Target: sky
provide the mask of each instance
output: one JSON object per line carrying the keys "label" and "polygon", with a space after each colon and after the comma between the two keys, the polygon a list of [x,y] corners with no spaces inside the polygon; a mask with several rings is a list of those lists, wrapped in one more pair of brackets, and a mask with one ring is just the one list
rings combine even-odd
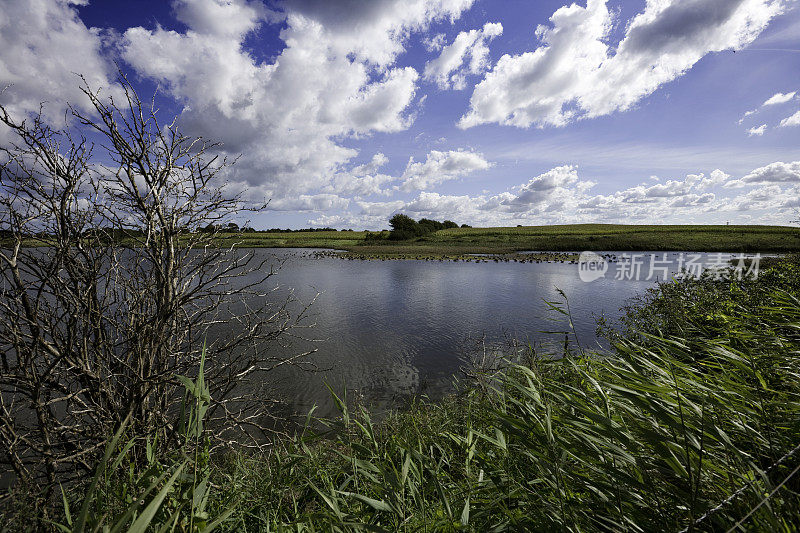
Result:
{"label": "sky", "polygon": [[[221,142],[220,153],[238,159],[220,178],[226,191],[267,208],[240,221],[259,229],[284,227],[386,228],[393,213],[485,226],[580,223],[789,224],[800,218],[800,2],[796,0],[559,0],[129,0],[0,0],[0,89],[0,102],[16,117],[35,113],[45,101],[45,119],[62,127],[66,103],[82,108],[87,105],[79,89],[79,74],[104,95],[115,95],[119,68],[144,100],[155,96],[163,123],[176,117],[184,133]],[[0,130],[0,142],[8,142],[8,133]]]}

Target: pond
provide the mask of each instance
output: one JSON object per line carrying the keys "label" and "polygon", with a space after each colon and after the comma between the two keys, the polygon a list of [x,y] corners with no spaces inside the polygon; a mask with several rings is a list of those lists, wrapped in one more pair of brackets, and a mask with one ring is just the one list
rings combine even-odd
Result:
{"label": "pond", "polygon": [[[498,350],[512,339],[563,353],[564,334],[547,333],[570,329],[565,316],[552,310],[546,302],[565,302],[559,291],[567,297],[577,340],[584,348],[598,348],[603,342],[596,336],[596,321],[601,315],[615,321],[621,314],[620,309],[657,282],[678,272],[683,264],[708,266],[729,260],[732,254],[639,254],[629,263],[622,252],[608,254],[617,259],[603,276],[591,282],[583,281],[576,263],[497,262],[477,257],[471,262],[403,260],[367,261],[318,256],[314,250],[286,250],[264,249],[255,252],[283,263],[279,273],[268,282],[280,285],[280,292],[293,294],[295,311],[315,299],[307,323],[315,326],[298,333],[316,342],[293,340],[288,350],[317,349],[313,357],[320,370],[317,374],[292,370],[277,372],[268,377],[275,391],[286,400],[294,412],[305,413],[314,405],[320,406],[316,414],[331,415],[334,409],[326,383],[338,393],[344,392],[379,410],[400,405],[415,395],[423,394],[434,399],[449,391],[464,362],[475,350]],[[629,265],[640,265],[638,274]]]}

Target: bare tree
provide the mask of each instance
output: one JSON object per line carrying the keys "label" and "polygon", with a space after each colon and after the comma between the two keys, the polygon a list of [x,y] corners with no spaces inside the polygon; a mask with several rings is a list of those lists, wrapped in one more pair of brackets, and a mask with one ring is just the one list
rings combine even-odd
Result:
{"label": "bare tree", "polygon": [[274,348],[303,318],[303,313],[291,315],[284,299],[275,304],[265,283],[275,270],[252,252],[215,246],[216,232],[242,208],[239,198],[226,196],[218,183],[229,162],[214,155],[217,145],[183,135],[175,123],[159,124],[154,102],[144,104],[124,77],[119,79],[126,100],[104,99],[83,81],[83,91],[92,107],[90,114],[70,108],[70,127],[55,131],[39,117],[18,122],[0,105],[0,121],[11,130],[16,143],[0,148],[0,284],[0,461],[22,481],[49,485],[89,468],[120,422],[130,417],[134,432],[158,435],[163,446],[176,445],[175,409],[181,398],[179,375],[193,375],[207,338],[206,374],[214,404],[210,413],[217,442],[263,443],[271,402],[258,394],[263,373],[286,363],[308,368],[310,352],[288,356]]}

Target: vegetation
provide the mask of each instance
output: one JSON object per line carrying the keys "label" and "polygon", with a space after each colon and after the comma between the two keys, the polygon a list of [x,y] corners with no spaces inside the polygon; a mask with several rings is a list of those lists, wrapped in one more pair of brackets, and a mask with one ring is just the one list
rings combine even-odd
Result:
{"label": "vegetation", "polygon": [[[144,104],[123,78],[124,101],[105,99],[85,85],[82,89],[93,111],[73,111],[66,130],[52,130],[40,116],[18,121],[0,104],[0,126],[8,130],[10,142],[0,148],[0,226],[6,239],[0,249],[0,474],[4,483],[24,487],[28,502],[47,502],[60,487],[85,478],[116,431],[124,425],[132,437],[149,437],[153,454],[173,449],[182,438],[174,417],[181,403],[181,377],[196,373],[207,331],[226,320],[238,325],[214,336],[205,348],[214,365],[207,369],[207,382],[213,398],[208,417],[214,422],[205,436],[214,439],[215,446],[232,441],[264,445],[275,405],[259,388],[267,371],[284,364],[303,365],[308,354],[289,356],[274,347],[301,317],[291,316],[283,302],[268,298],[264,282],[274,273],[270,264],[251,253],[212,246],[219,228],[236,229],[225,222],[241,211],[241,203],[220,190],[217,175],[227,167],[212,144],[182,134],[174,124],[159,124],[154,103]],[[37,238],[47,249],[26,246]],[[92,154],[102,150],[102,162]],[[97,148],[86,138],[97,139]]]}
{"label": "vegetation", "polygon": [[800,228],[772,226],[656,225],[621,225],[597,224],[535,226],[500,228],[447,228],[425,233],[415,228],[420,224],[407,216],[408,221],[398,230],[378,232],[345,232],[339,231],[304,233],[219,233],[215,241],[219,246],[264,247],[317,247],[349,251],[351,257],[364,256],[389,255],[400,258],[444,258],[478,253],[500,255],[529,250],[552,251],[655,251],[742,252],[783,253],[800,251]]}
{"label": "vegetation", "polygon": [[[796,262],[770,268],[761,280],[716,282],[710,279],[672,283],[665,293],[652,292],[646,305],[629,309],[629,326],[639,323],[650,328],[616,337],[612,351],[586,354],[574,344],[559,360],[526,349],[500,370],[494,364],[478,372],[460,396],[438,405],[419,404],[376,425],[366,409],[340,403],[343,417],[331,424],[325,440],[306,434],[264,458],[233,457],[218,473],[237,493],[246,495],[229,527],[254,530],[301,524],[311,530],[350,529],[388,530],[585,530],[635,531],[726,530],[741,522],[747,530],[791,531],[800,516],[799,480],[795,474],[800,466],[800,376],[797,355],[800,314],[797,285],[783,283],[797,274]],[[672,330],[645,321],[653,306],[667,305],[665,298],[690,306],[699,285],[717,294],[716,303],[699,313],[670,315]]]}
{"label": "vegetation", "polygon": [[[796,355],[800,344],[800,308],[797,261],[785,260],[772,265],[757,279],[717,281],[710,278],[664,283],[628,310],[609,350],[589,353],[570,342],[558,358],[527,348],[471,368],[459,394],[434,405],[421,401],[377,424],[366,408],[335,396],[342,414],[278,444],[265,454],[230,453],[211,457],[208,486],[214,488],[203,507],[208,516],[226,518],[218,526],[224,530],[389,531],[523,530],[542,531],[711,531],[735,529],[790,532],[800,519],[800,366]],[[173,491],[169,509],[187,523],[193,500],[188,492]],[[122,494],[129,482],[122,478],[102,489],[103,494]],[[65,499],[78,508],[83,492],[74,490]],[[553,309],[568,316],[567,306],[553,302]],[[161,478],[154,491],[170,481]]]}
{"label": "vegetation", "polygon": [[425,218],[423,218],[417,221],[406,215],[398,213],[391,218],[389,223],[392,228],[387,237],[391,241],[401,241],[408,240],[420,237],[445,229],[453,229],[458,228],[457,224],[449,220],[442,222]]}
{"label": "vegetation", "polygon": [[[0,171],[0,355],[0,463],[14,483],[0,501],[0,522],[4,530],[118,531],[303,530],[454,530],[686,531],[745,528],[789,532],[800,519],[800,266],[795,259],[778,260],[756,279],[718,281],[710,278],[663,283],[628,309],[620,324],[600,324],[612,343],[607,351],[587,352],[566,331],[563,353],[539,353],[530,348],[486,358],[467,369],[459,394],[433,405],[422,400],[376,424],[367,408],[334,395],[342,415],[333,421],[309,418],[306,427],[293,436],[269,442],[263,436],[272,403],[261,395],[263,373],[283,364],[303,364],[305,353],[285,360],[267,349],[298,321],[282,307],[271,308],[260,286],[273,270],[236,246],[328,246],[364,255],[375,251],[459,258],[470,252],[507,253],[524,249],[791,251],[798,248],[800,229],[761,226],[555,226],[539,228],[456,228],[454,223],[394,216],[391,232],[367,233],[332,231],[256,232],[228,221],[239,205],[212,184],[224,164],[170,124],[162,126],[122,79],[128,102],[121,109],[83,88],[95,108],[91,117],[74,112],[73,121],[103,139],[106,165],[97,164],[85,137],[51,129],[39,119],[17,123],[0,105],[0,120],[19,142],[3,150]],[[245,309],[232,320],[240,326],[207,346],[201,343],[206,330],[232,314],[231,302]],[[262,272],[253,285],[231,287],[229,277]],[[568,305],[550,303],[568,318]]]}
{"label": "vegetation", "polygon": [[[779,226],[689,225],[637,225],[593,224],[482,228],[472,228],[466,225],[456,228],[447,226],[434,232],[425,233],[410,224],[402,235],[407,239],[392,238],[392,231],[385,230],[380,232],[321,229],[249,231],[250,227],[229,232],[227,227],[215,227],[213,242],[217,247],[264,248],[324,248],[349,251],[352,256],[366,256],[383,254],[412,259],[416,257],[441,258],[479,253],[500,255],[532,250],[549,251],[658,251],[743,252],[783,253],[800,251],[800,228]],[[47,244],[47,236],[28,235],[24,245],[31,246]]]}

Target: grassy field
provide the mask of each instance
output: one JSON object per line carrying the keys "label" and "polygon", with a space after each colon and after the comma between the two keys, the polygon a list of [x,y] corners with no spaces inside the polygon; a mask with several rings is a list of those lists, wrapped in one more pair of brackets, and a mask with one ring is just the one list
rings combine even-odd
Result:
{"label": "grassy field", "polygon": [[[480,228],[460,228],[440,230],[413,240],[393,241],[388,239],[388,231],[381,232],[381,238],[367,239],[379,234],[362,231],[346,231],[219,233],[213,242],[222,247],[269,248],[319,248],[343,251],[342,257],[352,259],[435,259],[466,260],[472,254],[507,255],[522,251],[565,252],[594,251],[665,251],[786,253],[800,251],[800,228],[780,226],[740,225],[641,225],[581,224],[577,225],[562,225]],[[46,240],[30,239],[22,243],[27,246],[47,246]],[[548,254],[543,254],[539,259],[549,261]]]}
{"label": "grassy field", "polygon": [[216,240],[221,246],[259,247],[276,248],[284,247],[344,249],[350,249],[364,243],[367,232],[331,231],[320,231],[318,232],[293,232],[269,233],[265,232],[247,233],[221,233],[217,235]]}
{"label": "grassy field", "polygon": [[724,226],[712,225],[633,225],[583,224],[579,225],[563,225],[485,228],[462,228],[441,230],[413,241],[366,240],[367,232],[314,232],[221,234],[218,243],[227,246],[236,244],[246,247],[314,247],[347,250],[351,257],[416,258],[454,257],[473,253],[504,254],[527,250],[556,251],[580,251],[584,250],[607,251],[664,251],[787,252],[800,251],[800,228],[775,226],[739,225]]}

